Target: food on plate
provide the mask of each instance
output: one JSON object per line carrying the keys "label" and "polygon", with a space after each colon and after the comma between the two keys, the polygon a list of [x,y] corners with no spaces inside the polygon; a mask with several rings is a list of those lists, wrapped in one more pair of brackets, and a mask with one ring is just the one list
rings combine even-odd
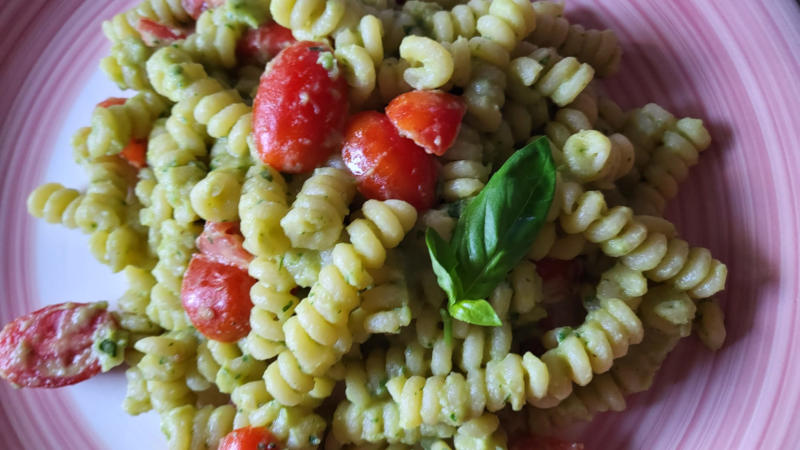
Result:
{"label": "food on plate", "polygon": [[688,244],[662,212],[712,139],[700,119],[677,117],[654,103],[623,112],[595,79],[616,73],[622,53],[613,30],[588,30],[567,20],[561,2],[516,0],[454,2],[342,0],[306,3],[284,0],[145,1],[102,25],[113,47],[100,66],[126,93],[100,102],[73,139],[75,159],[90,175],[84,191],[47,182],[29,194],[30,214],[88,233],[91,254],[128,278],[130,287],[109,311],[105,303],[52,305],[13,321],[0,334],[0,375],[18,387],[56,387],[78,382],[125,362],[128,386],[123,408],[133,415],[155,410],[170,448],[266,449],[271,448],[583,448],[550,436],[560,427],[607,410],[622,411],[627,395],[647,389],[664,359],[680,339],[694,332],[710,349],[720,349],[725,337],[724,316],[715,296],[725,287],[727,268],[706,249]]}

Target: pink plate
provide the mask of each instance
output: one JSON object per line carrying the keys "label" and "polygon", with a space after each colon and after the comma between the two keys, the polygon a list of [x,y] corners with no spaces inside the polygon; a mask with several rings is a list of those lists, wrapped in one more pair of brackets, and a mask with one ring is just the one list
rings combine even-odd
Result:
{"label": "pink plate", "polygon": [[[791,174],[800,172],[800,8],[794,0],[748,1],[695,0],[573,0],[568,10],[571,17],[586,25],[611,27],[619,33],[625,52],[621,73],[607,83],[611,95],[626,108],[656,101],[677,114],[705,118],[714,140],[669,212],[689,241],[709,247],[730,269],[728,288],[722,299],[727,318],[728,340],[721,352],[711,354],[690,337],[669,357],[652,390],[631,398],[628,412],[604,415],[579,431],[588,448],[777,449],[797,448],[800,437],[800,369],[798,315],[800,258],[800,185]],[[46,304],[69,300],[117,299],[124,283],[90,256],[85,235],[31,219],[24,210],[27,193],[44,180],[80,187],[86,179],[72,161],[69,137],[80,126],[88,124],[93,104],[118,91],[95,67],[108,48],[99,24],[135,2],[102,0],[3,0],[0,4],[0,150],[0,259],[0,323]],[[130,418],[120,408],[126,385],[121,371],[74,387],[53,391],[17,391],[0,382],[0,449],[126,449],[163,448],[165,444],[154,413]]]}

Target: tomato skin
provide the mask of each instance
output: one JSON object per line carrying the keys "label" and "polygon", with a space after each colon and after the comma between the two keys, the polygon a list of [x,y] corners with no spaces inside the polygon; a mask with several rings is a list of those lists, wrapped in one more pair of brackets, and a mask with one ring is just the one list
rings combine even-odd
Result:
{"label": "tomato skin", "polygon": [[412,141],[401,136],[385,115],[375,111],[365,111],[353,116],[346,130],[342,156],[347,166],[357,179],[359,191],[366,197],[379,200],[394,199],[405,200],[421,211],[430,208],[435,202],[435,191],[437,175],[437,164],[435,159]]}
{"label": "tomato skin", "polygon": [[261,25],[258,29],[247,29],[237,44],[237,54],[240,60],[261,65],[265,64],[283,50],[296,42],[290,29],[284,27],[274,22]]}
{"label": "tomato skin", "polygon": [[569,442],[550,437],[543,437],[532,435],[527,435],[525,436],[519,436],[512,440],[509,446],[509,450],[583,450],[585,445],[581,443]]}
{"label": "tomato skin", "polygon": [[249,426],[234,430],[229,433],[220,441],[219,450],[277,450],[282,448],[277,439],[265,427],[257,427]]}
{"label": "tomato skin", "polygon": [[224,3],[224,0],[181,0],[181,4],[184,9],[193,19],[197,20],[202,13],[206,10],[220,6]]}
{"label": "tomato skin", "polygon": [[[293,173],[308,172],[324,162],[339,145],[346,120],[348,106],[347,99],[348,86],[329,47],[325,44],[303,41],[291,45],[280,53],[268,64],[259,86],[253,109],[253,131],[258,154],[262,162],[282,172]],[[327,70],[323,65],[330,64]]]}
{"label": "tomato skin", "polygon": [[562,278],[571,279],[576,275],[575,273],[578,268],[576,262],[572,260],[562,260],[551,258],[546,258],[535,262],[537,272],[543,280],[550,280],[556,278]]}
{"label": "tomato skin", "polygon": [[147,166],[146,156],[147,148],[147,139],[131,139],[130,143],[121,151],[120,156],[132,166],[138,169],[141,169]]}
{"label": "tomato skin", "polygon": [[234,342],[246,336],[250,330],[249,317],[252,306],[249,291],[256,280],[250,277],[246,271],[234,266],[217,261],[204,254],[198,253],[193,256],[184,275],[181,291],[182,304],[195,328],[208,338],[224,342]]}
{"label": "tomato skin", "polygon": [[457,96],[439,91],[411,91],[395,97],[386,108],[386,114],[399,131],[401,135],[410,139],[430,153],[441,156],[451,147],[459,132],[461,121],[466,111],[466,104]]}
{"label": "tomato skin", "polygon": [[187,30],[162,24],[146,17],[142,17],[137,24],[136,28],[146,45],[153,46],[168,44],[178,40],[185,39],[189,34]]}
{"label": "tomato skin", "polygon": [[110,97],[100,102],[95,106],[99,107],[106,108],[117,105],[121,105],[126,104],[127,98],[114,97]]}
{"label": "tomato skin", "polygon": [[250,261],[254,257],[242,247],[244,239],[240,231],[239,222],[206,222],[202,234],[196,239],[196,246],[200,252],[219,262],[233,266],[246,271]]}
{"label": "tomato skin", "polygon": [[91,350],[94,344],[95,332],[105,326],[109,330],[118,330],[119,326],[116,320],[108,310],[106,303],[73,303],[69,302],[48,306],[18,318],[6,325],[0,332],[0,377],[4,378],[16,386],[54,388],[74,384],[92,377],[101,371],[101,365],[97,355]]}

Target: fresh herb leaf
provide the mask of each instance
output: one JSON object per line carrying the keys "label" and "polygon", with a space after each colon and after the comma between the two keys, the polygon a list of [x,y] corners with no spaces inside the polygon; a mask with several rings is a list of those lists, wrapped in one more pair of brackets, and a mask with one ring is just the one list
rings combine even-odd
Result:
{"label": "fresh herb leaf", "polygon": [[555,170],[547,138],[540,138],[514,153],[492,177],[480,193],[466,207],[456,226],[451,244],[457,258],[459,278],[463,281],[463,297],[470,299],[486,298],[528,251],[546,218],[555,193]]}
{"label": "fresh herb leaf", "polygon": [[448,311],[453,318],[469,323],[484,326],[501,326],[502,322],[493,308],[490,303],[485,300],[462,300],[449,305]]}
{"label": "fresh herb leaf", "polygon": [[99,350],[113,357],[117,356],[117,343],[110,339],[106,339],[99,343]]}
{"label": "fresh herb leaf", "polygon": [[502,323],[491,305],[485,300],[528,251],[546,218],[555,194],[556,171],[547,139],[543,137],[531,142],[511,156],[491,178],[480,194],[468,203],[460,215],[452,239],[449,244],[434,230],[430,228],[426,231],[426,242],[437,281],[448,296],[448,311],[450,317],[470,323],[487,326],[498,326]]}
{"label": "fresh herb leaf", "polygon": [[448,296],[449,301],[456,301],[459,297],[460,289],[460,281],[457,275],[456,267],[458,263],[456,259],[455,253],[451,247],[433,228],[426,229],[426,244],[428,248],[434,272],[436,274],[438,283]]}

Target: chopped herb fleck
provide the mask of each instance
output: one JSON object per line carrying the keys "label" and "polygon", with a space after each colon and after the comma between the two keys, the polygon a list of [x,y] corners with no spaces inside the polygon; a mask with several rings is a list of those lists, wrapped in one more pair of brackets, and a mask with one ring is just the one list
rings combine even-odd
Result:
{"label": "chopped herb fleck", "polygon": [[107,354],[115,358],[117,354],[117,344],[113,341],[109,339],[106,339],[99,343],[99,348],[102,352]]}

